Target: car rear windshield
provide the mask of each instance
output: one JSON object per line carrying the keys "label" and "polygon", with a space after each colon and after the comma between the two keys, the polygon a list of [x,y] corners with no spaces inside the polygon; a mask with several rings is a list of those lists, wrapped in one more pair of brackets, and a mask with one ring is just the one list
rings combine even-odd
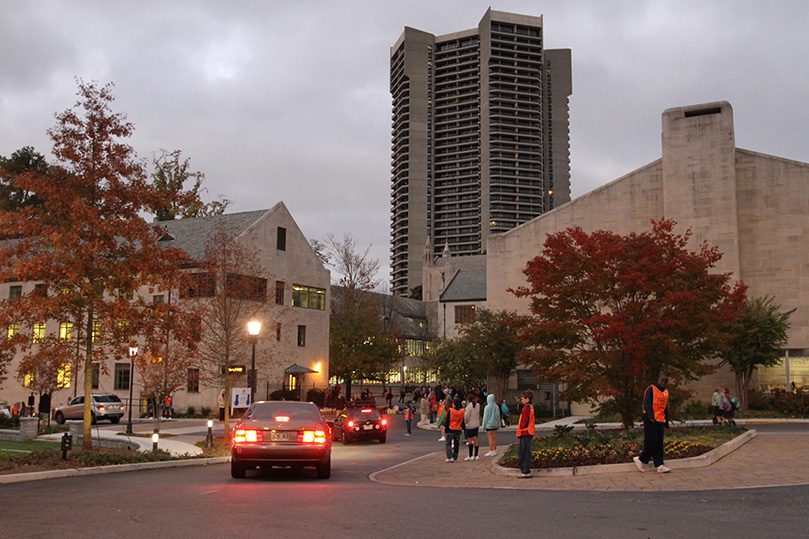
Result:
{"label": "car rear windshield", "polygon": [[358,409],[354,411],[354,418],[362,420],[376,420],[381,418],[380,412],[376,409]]}
{"label": "car rear windshield", "polygon": [[94,400],[98,402],[107,402],[118,403],[122,402],[120,398],[116,395],[111,394],[109,395],[95,395]]}
{"label": "car rear windshield", "polygon": [[271,420],[279,416],[286,416],[293,420],[321,421],[321,416],[318,409],[314,405],[306,403],[297,404],[286,402],[269,402],[265,403],[257,403],[243,415],[243,419],[262,420]]}

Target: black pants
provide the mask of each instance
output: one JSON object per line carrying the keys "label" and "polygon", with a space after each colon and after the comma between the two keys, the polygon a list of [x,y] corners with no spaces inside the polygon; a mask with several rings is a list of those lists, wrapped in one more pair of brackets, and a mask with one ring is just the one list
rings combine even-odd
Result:
{"label": "black pants", "polygon": [[531,449],[533,436],[529,435],[518,437],[519,442],[518,451],[518,461],[521,473],[526,474],[531,474],[531,468],[532,458]]}
{"label": "black pants", "polygon": [[644,430],[644,446],[639,458],[644,465],[653,459],[655,468],[663,465],[664,457],[664,432],[665,424],[658,422],[652,422],[644,418],[643,422]]}

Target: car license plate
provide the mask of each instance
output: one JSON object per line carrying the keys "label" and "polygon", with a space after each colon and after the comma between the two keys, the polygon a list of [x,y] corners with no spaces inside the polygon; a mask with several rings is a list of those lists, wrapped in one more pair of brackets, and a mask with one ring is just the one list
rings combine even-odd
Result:
{"label": "car license plate", "polygon": [[270,437],[271,441],[288,441],[288,433],[286,432],[278,432],[272,431]]}
{"label": "car license plate", "polygon": [[364,425],[363,428],[365,430],[371,430],[373,429],[373,425]]}

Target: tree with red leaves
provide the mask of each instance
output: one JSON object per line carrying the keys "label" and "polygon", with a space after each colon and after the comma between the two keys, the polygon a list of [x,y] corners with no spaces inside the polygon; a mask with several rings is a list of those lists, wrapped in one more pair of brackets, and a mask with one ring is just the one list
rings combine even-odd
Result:
{"label": "tree with red leaves", "polygon": [[[139,296],[138,292],[182,288],[185,277],[181,266],[186,257],[180,250],[163,248],[158,241],[160,232],[141,217],[158,202],[159,195],[146,183],[144,170],[132,147],[124,141],[134,130],[122,113],[113,113],[110,106],[114,98],[111,84],[103,86],[78,80],[77,105],[57,115],[57,124],[49,131],[56,160],[47,171],[33,169],[12,175],[13,188],[32,194],[40,202],[11,211],[0,210],[0,229],[11,239],[0,243],[0,282],[39,283],[40,287],[0,302],[0,327],[15,327],[28,338],[0,339],[0,359],[7,361],[20,349],[34,352],[28,359],[46,358],[50,365],[77,349],[29,338],[34,325],[52,321],[75,324],[62,340],[79,339],[83,345],[84,394],[91,394],[93,363],[105,370],[104,360],[111,357],[128,358],[127,350],[136,335],[146,334],[162,320],[149,299]],[[84,448],[91,448],[91,399],[85,399],[84,422]],[[17,375],[22,378],[33,365],[24,361]],[[53,367],[34,371],[54,372]]]}
{"label": "tree with red leaves", "polygon": [[521,355],[523,362],[532,365],[541,377],[566,386],[562,396],[571,401],[591,403],[602,411],[619,413],[625,427],[630,428],[639,416],[644,389],[662,373],[667,373],[674,387],[715,371],[717,362],[710,362],[727,345],[726,327],[736,319],[745,299],[746,287],[740,283],[731,288],[729,274],[711,272],[722,256],[718,249],[703,243],[697,252],[687,250],[690,231],[681,236],[673,232],[676,223],[670,220],[652,221],[652,231],[624,236],[603,230],[588,233],[577,226],[548,236],[540,255],[529,261],[524,272],[530,286],[511,291],[519,297],[530,297],[530,316],[518,323],[519,338],[527,348]]}

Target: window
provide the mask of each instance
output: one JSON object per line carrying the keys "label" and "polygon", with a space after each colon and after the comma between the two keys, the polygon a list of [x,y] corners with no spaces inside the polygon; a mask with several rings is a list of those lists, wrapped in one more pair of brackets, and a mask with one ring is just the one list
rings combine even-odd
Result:
{"label": "window", "polygon": [[192,338],[194,342],[200,342],[202,339],[202,318],[199,316],[195,316],[192,320],[191,333],[192,331]]}
{"label": "window", "polygon": [[276,281],[275,288],[275,303],[278,305],[284,305],[284,291],[285,283],[282,281]]}
{"label": "window", "polygon": [[71,342],[73,338],[73,323],[67,322],[60,323],[59,336],[60,341],[65,342]]}
{"label": "window", "polygon": [[32,343],[42,343],[45,337],[45,332],[46,324],[43,322],[33,323],[33,332]]}
{"label": "window", "polygon": [[298,325],[297,334],[297,345],[300,347],[305,347],[306,341],[306,325]]}
{"label": "window", "polygon": [[267,280],[263,278],[236,274],[229,274],[226,276],[225,291],[226,297],[246,300],[261,301],[266,298],[267,290]]}
{"label": "window", "polygon": [[163,304],[165,301],[165,296],[161,294],[162,295],[153,295],[152,299],[154,304]]}
{"label": "window", "polygon": [[45,284],[41,283],[37,284],[35,284],[35,288],[34,289],[33,294],[37,296],[43,297],[47,296],[47,288]]}
{"label": "window", "polygon": [[455,324],[465,324],[469,323],[474,322],[475,318],[475,305],[456,305],[455,308]]}
{"label": "window", "polygon": [[33,385],[34,381],[34,374],[32,373],[26,373],[23,378],[23,383],[24,387],[30,387]]}
{"label": "window", "polygon": [[292,305],[297,307],[321,310],[325,310],[325,289],[293,284],[292,299]]}
{"label": "window", "polygon": [[92,334],[91,338],[93,343],[97,342],[100,336],[101,326],[101,322],[99,321],[94,321],[92,325],[93,329],[92,330]]}
{"label": "window", "polygon": [[119,342],[124,343],[130,341],[130,322],[126,320],[118,321],[117,328]]}
{"label": "window", "polygon": [[199,386],[200,372],[198,368],[189,368],[187,376],[187,392],[192,393],[199,393]]}
{"label": "window", "polygon": [[284,251],[286,250],[286,228],[282,227],[277,227],[277,250]]}
{"label": "window", "polygon": [[281,334],[282,326],[280,322],[279,321],[276,325],[276,341],[281,341]]}
{"label": "window", "polygon": [[12,340],[15,336],[19,334],[20,328],[20,324],[10,324],[7,329],[7,334],[8,340]]}
{"label": "window", "polygon": [[128,390],[130,385],[131,369],[130,370],[131,365],[128,363],[116,363],[114,369],[114,390]]}
{"label": "window", "polygon": [[129,301],[133,300],[134,295],[132,291],[126,291],[122,292],[119,292],[119,298],[121,298]]}
{"label": "window", "polygon": [[71,366],[68,362],[60,366],[57,372],[57,382],[56,389],[63,389],[70,388],[71,380]]}
{"label": "window", "polygon": [[99,383],[100,367],[98,363],[93,363],[91,367],[91,385],[92,389],[99,389]]}
{"label": "window", "polygon": [[215,279],[213,274],[201,272],[202,273],[195,273],[190,276],[192,283],[180,296],[186,298],[197,298],[214,297],[216,288],[215,283]]}
{"label": "window", "polygon": [[9,287],[9,299],[16,299],[21,297],[22,295],[22,286],[20,285],[13,285]]}

